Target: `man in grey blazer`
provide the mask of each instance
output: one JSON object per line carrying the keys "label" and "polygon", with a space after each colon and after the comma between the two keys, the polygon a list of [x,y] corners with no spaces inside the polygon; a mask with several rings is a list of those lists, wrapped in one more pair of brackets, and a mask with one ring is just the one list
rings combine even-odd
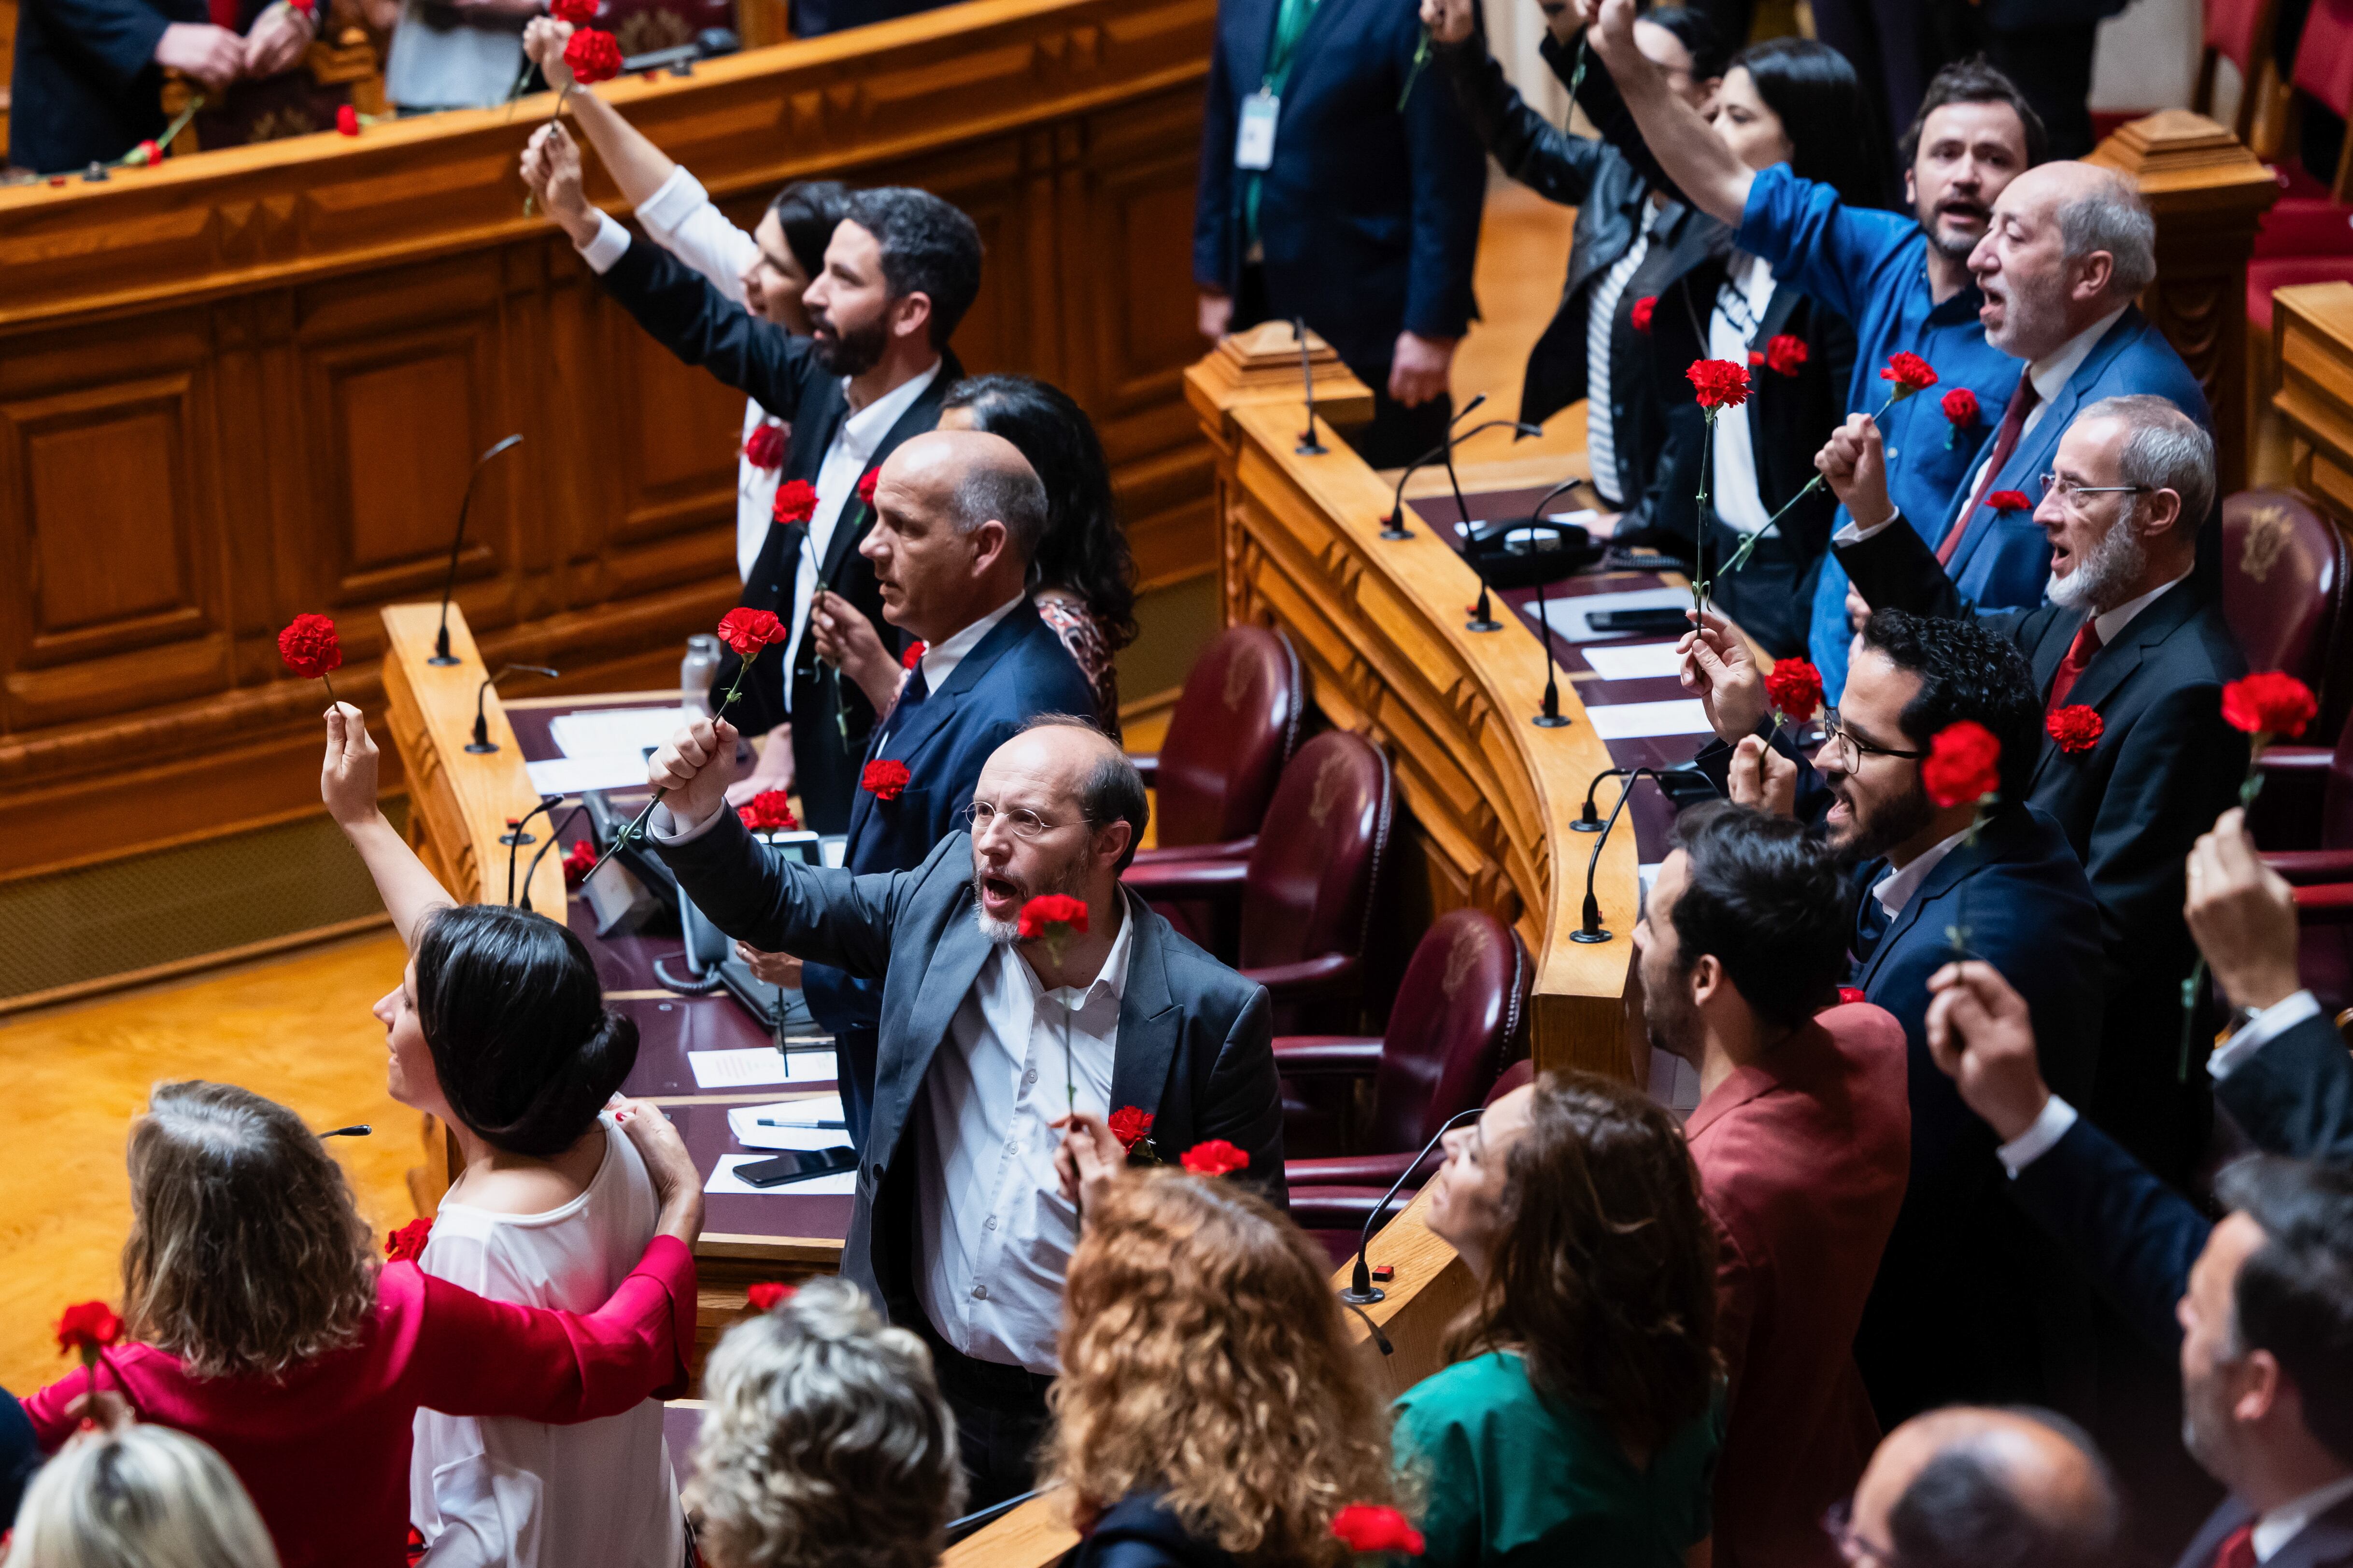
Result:
{"label": "man in grey blazer", "polygon": [[[723,802],[733,726],[697,719],[654,755],[650,782],[670,792],[650,825],[660,853],[691,899],[723,931],[765,951],[786,951],[883,984],[875,1092],[841,1272],[931,1343],[943,1390],[955,1413],[975,1507],[1026,1491],[1056,1360],[1062,1281],[1080,1219],[1054,1169],[1071,1121],[1132,1108],[1149,1117],[1153,1148],[1171,1163],[1198,1142],[1226,1139],[1250,1156],[1245,1178],[1282,1202],[1282,1117],[1266,992],[1206,954],[1118,884],[1147,819],[1147,799],[1134,766],[1086,720],[1047,714],[998,748],[984,765],[965,818],[914,869],[866,875],[788,862],[752,838]],[[1024,905],[1051,893],[1084,900],[1087,929],[1058,945],[1019,931]]]}

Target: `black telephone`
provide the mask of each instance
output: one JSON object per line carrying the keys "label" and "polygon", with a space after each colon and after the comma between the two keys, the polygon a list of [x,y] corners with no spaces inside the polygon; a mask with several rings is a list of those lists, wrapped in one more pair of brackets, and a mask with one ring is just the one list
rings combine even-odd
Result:
{"label": "black telephone", "polygon": [[1464,552],[1489,587],[1497,589],[1525,588],[1558,581],[1600,559],[1604,550],[1583,526],[1525,516],[1475,525],[1464,541]]}

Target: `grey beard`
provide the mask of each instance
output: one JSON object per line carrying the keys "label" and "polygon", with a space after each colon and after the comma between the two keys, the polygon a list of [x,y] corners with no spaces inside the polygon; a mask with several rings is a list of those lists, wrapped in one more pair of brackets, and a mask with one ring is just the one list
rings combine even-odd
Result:
{"label": "grey beard", "polygon": [[[997,921],[987,916],[981,900],[982,876],[976,871],[972,879],[975,900],[974,911],[976,925],[986,940],[996,945],[1011,945],[1019,941],[1019,921]],[[1086,895],[1084,865],[1080,861],[1065,867],[1043,887],[1025,893],[1024,903],[1034,898],[1057,894],[1084,899]]]}
{"label": "grey beard", "polygon": [[2147,552],[2132,525],[2137,507],[2126,510],[2102,538],[2076,570],[2063,579],[2054,574],[2046,584],[2046,597],[2060,606],[2099,614],[2123,601],[2117,595],[2139,579],[2147,567]]}

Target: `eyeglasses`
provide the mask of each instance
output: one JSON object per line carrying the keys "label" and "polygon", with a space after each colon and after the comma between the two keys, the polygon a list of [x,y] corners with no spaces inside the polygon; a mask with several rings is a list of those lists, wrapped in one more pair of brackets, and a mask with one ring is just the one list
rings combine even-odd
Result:
{"label": "eyeglasses", "polygon": [[2059,475],[2046,471],[2038,476],[2040,492],[2047,496],[2055,495],[2062,504],[2072,506],[2076,497],[2102,493],[2143,493],[2154,488],[2141,485],[2084,486]]}
{"label": "eyeglasses", "polygon": [[1905,760],[1923,760],[1930,754],[1926,751],[1887,748],[1862,741],[1846,730],[1836,707],[1825,711],[1826,730],[1826,746],[1836,746],[1836,759],[1844,770],[1851,773],[1859,768],[1862,755],[1876,755]]}
{"label": "eyeglasses", "polygon": [[1892,1565],[1895,1560],[1893,1550],[1867,1541],[1856,1531],[1852,1522],[1852,1502],[1851,1499],[1831,1504],[1820,1523],[1848,1563],[1861,1565]]}
{"label": "eyeglasses", "polygon": [[992,803],[975,799],[958,814],[975,837],[983,837],[994,822],[1001,818],[1016,837],[1024,839],[1034,839],[1066,824],[1050,821],[1025,808],[1018,807],[1001,809]]}

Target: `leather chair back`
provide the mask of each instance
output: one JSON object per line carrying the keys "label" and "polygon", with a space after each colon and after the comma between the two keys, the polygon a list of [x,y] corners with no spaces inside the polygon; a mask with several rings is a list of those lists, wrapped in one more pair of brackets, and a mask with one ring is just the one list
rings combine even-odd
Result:
{"label": "leather chair back", "polygon": [[1259,829],[1259,841],[1250,859],[1241,904],[1240,967],[1247,969],[1283,964],[1330,953],[1362,954],[1367,939],[1374,896],[1392,824],[1394,790],[1390,764],[1379,749],[1352,732],[1331,730],[1306,742],[1285,767]]}
{"label": "leather chair back", "polygon": [[2250,92],[2261,62],[2255,57],[2269,32],[2277,0],[2205,0],[2201,45],[2232,62],[2245,85],[2241,91]]}
{"label": "leather chair back", "polygon": [[2297,89],[2309,94],[2340,119],[2353,115],[2353,8],[2337,3],[2312,5],[2306,16],[2291,71],[2291,84]]}
{"label": "leather chair back", "polygon": [[1297,746],[1304,700],[1304,685],[1298,656],[1280,631],[1244,624],[1227,628],[1201,654],[1187,677],[1159,753],[1155,805],[1158,845],[1172,846],[1222,843],[1258,832],[1284,766]]}
{"label": "leather chair back", "polygon": [[2322,704],[2318,720],[2304,739],[2306,744],[2322,744],[2336,733],[2353,694],[2353,675],[2340,675],[2348,637],[2348,552],[2341,532],[2305,498],[2292,490],[2248,490],[2232,495],[2223,502],[2223,603],[2226,618],[2251,670],[2279,670],[2298,678],[2313,689]]}
{"label": "leather chair back", "polygon": [[1517,935],[1489,911],[1468,908],[1451,911],[1434,923],[1418,943],[1397,992],[1375,1081],[1372,1121],[1366,1146],[1372,1151],[1406,1152],[1421,1147],[1447,1120],[1480,1103],[1515,1047],[1525,1022],[1533,967]]}
{"label": "leather chair back", "polygon": [[1482,1107],[1491,1106],[1509,1092],[1532,1083],[1536,1073],[1531,1058],[1524,1058],[1508,1067],[1496,1080],[1482,1101]]}
{"label": "leather chair back", "polygon": [[2319,844],[2323,849],[2341,850],[2353,849],[2353,717],[2348,717],[2337,737],[2334,751],[2324,788]]}

